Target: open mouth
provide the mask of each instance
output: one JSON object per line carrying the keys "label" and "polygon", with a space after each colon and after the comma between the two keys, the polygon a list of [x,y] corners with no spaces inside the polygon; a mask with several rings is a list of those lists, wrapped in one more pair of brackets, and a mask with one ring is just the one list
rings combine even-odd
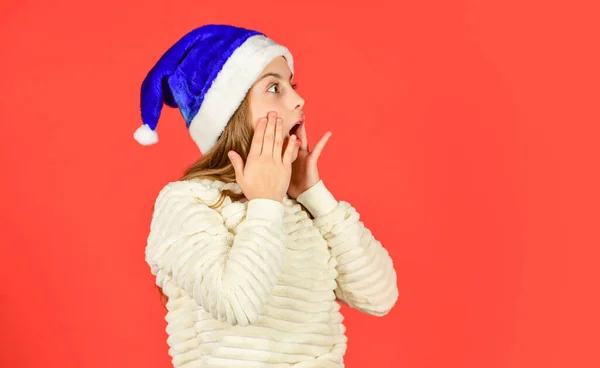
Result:
{"label": "open mouth", "polygon": [[289,133],[290,137],[293,133],[294,134],[297,136],[301,126],[301,124],[305,121],[302,119],[295,123],[295,125],[290,129]]}
{"label": "open mouth", "polygon": [[299,129],[301,123],[299,122],[295,124],[290,130],[289,134],[290,136],[294,134],[296,134],[296,136]]}

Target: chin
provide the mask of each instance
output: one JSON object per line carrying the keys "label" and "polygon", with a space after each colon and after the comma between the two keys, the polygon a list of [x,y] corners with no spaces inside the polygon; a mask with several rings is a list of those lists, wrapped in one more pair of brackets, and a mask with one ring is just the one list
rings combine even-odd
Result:
{"label": "chin", "polygon": [[287,136],[283,138],[285,139],[284,140],[282,148],[282,152],[286,152],[285,151],[287,147],[290,142],[290,138],[291,137]]}
{"label": "chin", "polygon": [[[285,137],[284,142],[282,148],[282,156],[286,151],[287,147],[290,141],[289,139],[289,135],[288,137]],[[292,157],[292,162],[295,161],[298,156],[298,152],[296,152]]]}

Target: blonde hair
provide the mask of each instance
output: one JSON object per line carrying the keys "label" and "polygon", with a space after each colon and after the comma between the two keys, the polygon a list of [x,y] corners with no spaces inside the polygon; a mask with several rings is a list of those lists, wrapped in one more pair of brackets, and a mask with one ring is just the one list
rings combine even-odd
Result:
{"label": "blonde hair", "polygon": [[[180,180],[205,179],[218,180],[227,183],[235,182],[236,178],[234,168],[227,154],[231,150],[236,151],[242,158],[245,163],[250,149],[254,130],[250,121],[250,104],[248,94],[246,96],[228,123],[214,146],[186,170],[183,176]],[[238,194],[228,190],[224,190],[219,201],[209,206],[213,208],[220,206],[226,195],[235,200],[243,198],[243,194]]]}

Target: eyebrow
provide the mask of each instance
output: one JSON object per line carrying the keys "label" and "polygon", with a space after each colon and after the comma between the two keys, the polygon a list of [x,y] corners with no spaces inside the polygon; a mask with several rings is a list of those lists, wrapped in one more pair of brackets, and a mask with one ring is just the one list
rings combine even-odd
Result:
{"label": "eyebrow", "polygon": [[[284,80],[284,79],[281,75],[277,73],[270,72],[268,73],[263,74],[265,75],[260,76],[258,80],[256,81],[258,82],[270,76],[279,79]],[[292,80],[293,76],[293,74],[291,74],[289,79]]]}

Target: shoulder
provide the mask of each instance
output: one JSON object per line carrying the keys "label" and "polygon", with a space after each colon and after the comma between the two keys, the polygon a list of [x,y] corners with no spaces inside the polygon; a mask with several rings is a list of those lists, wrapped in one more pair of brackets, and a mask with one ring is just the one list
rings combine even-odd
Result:
{"label": "shoulder", "polygon": [[197,233],[202,232],[225,234],[227,230],[224,223],[221,209],[211,206],[219,200],[222,192],[219,186],[206,181],[190,180],[188,181],[175,181],[165,184],[158,193],[153,210],[150,228],[150,234],[148,238],[149,249],[156,249],[164,244],[171,244],[174,240]]}
{"label": "shoulder", "polygon": [[235,183],[226,183],[221,181],[208,179],[196,179],[192,180],[172,181],[163,186],[159,192],[156,199],[156,203],[168,201],[193,201],[210,205],[217,202],[221,199],[223,190],[229,190],[235,192],[239,192],[239,186]]}

